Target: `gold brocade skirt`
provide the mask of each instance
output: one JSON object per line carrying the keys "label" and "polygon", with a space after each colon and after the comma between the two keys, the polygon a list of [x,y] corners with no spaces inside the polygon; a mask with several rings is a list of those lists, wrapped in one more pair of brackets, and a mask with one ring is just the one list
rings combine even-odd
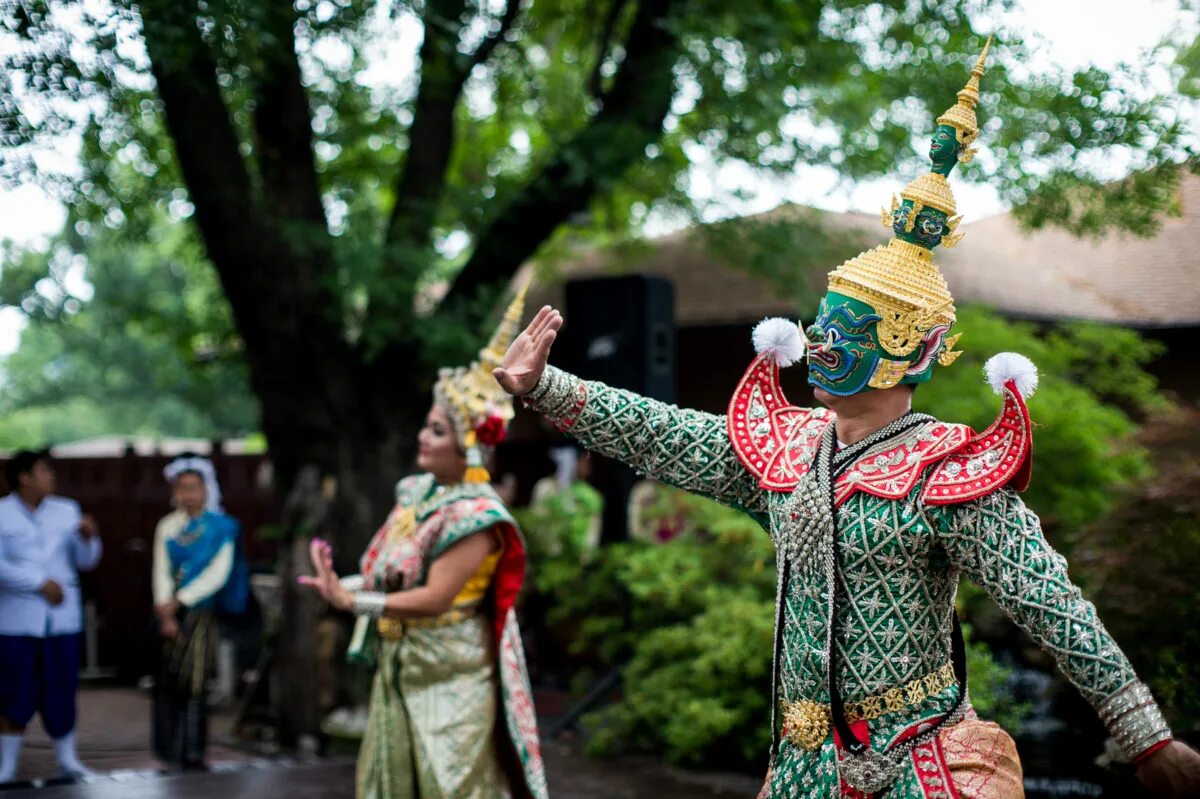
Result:
{"label": "gold brocade skirt", "polygon": [[495,740],[498,698],[495,658],[490,645],[490,620],[483,613],[446,627],[408,628],[399,640],[380,640],[367,727],[357,759],[356,790],[357,799],[495,799],[511,795],[498,759]]}

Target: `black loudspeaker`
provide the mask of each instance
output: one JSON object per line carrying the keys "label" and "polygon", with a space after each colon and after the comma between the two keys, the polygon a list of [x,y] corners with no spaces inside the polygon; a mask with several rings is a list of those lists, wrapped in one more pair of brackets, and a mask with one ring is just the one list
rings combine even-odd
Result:
{"label": "black loudspeaker", "polygon": [[667,402],[675,402],[675,350],[674,289],[670,281],[662,278],[635,275],[571,281],[565,287],[565,323],[558,348],[564,368],[586,379],[597,380]]}
{"label": "black loudspeaker", "polygon": [[[571,281],[565,287],[565,324],[555,348],[555,361],[565,369],[585,379],[598,381],[673,404],[676,396],[676,343],[674,317],[674,288],[670,281],[661,278],[636,275]],[[629,493],[638,478],[631,469],[596,456],[590,481],[604,496],[603,539],[606,543],[627,539]]]}

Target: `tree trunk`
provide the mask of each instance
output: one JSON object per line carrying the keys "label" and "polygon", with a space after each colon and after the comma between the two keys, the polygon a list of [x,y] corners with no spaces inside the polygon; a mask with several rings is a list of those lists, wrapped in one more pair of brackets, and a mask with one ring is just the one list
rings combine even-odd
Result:
{"label": "tree trunk", "polygon": [[[325,384],[318,390],[263,398],[263,419],[268,438],[278,495],[286,497],[281,513],[286,545],[280,557],[283,611],[277,657],[280,692],[277,711],[281,744],[294,747],[304,735],[319,735],[314,634],[322,609],[314,594],[297,586],[296,576],[313,573],[308,548],[313,537],[323,537],[334,545],[335,569],[342,575],[357,573],[360,555],[393,506],[396,481],[413,470],[416,431],[428,406],[428,391],[416,388],[369,392],[350,382],[340,386]],[[323,429],[314,429],[313,420],[321,417],[316,408],[333,406],[342,410],[327,416]]]}

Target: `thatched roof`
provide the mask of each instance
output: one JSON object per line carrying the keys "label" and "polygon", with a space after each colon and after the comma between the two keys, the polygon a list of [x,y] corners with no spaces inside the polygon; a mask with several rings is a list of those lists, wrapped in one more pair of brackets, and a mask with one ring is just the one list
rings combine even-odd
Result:
{"label": "thatched roof", "polygon": [[[936,257],[958,303],[981,302],[1012,316],[1044,320],[1083,319],[1147,328],[1200,326],[1200,177],[1188,175],[1179,187],[1181,216],[1165,218],[1157,235],[1148,239],[1116,234],[1082,240],[1056,228],[1024,233],[1008,213],[962,225],[964,241],[954,250],[939,250]],[[561,266],[555,279],[540,282],[530,294],[531,308],[547,302],[561,306],[564,280],[619,274],[641,273],[669,278],[676,287],[676,323],[682,327],[750,323],[769,315],[796,314],[795,299],[775,283],[736,266],[737,253],[714,254],[701,227],[646,241],[631,251],[591,251]],[[887,240],[877,216],[857,213],[832,213],[788,206],[742,221],[745,225],[767,220],[776,225],[792,218],[809,225],[818,220],[829,236],[855,242],[855,251]],[[812,279],[818,281],[838,263],[839,255],[826,264],[811,265]]]}
{"label": "thatched roof", "polygon": [[1112,234],[1097,238],[1080,239],[1058,228],[1023,233],[1009,214],[1001,215],[963,226],[966,236],[959,247],[941,254],[938,260],[957,300],[983,302],[1012,315],[1037,319],[1084,319],[1147,328],[1200,326],[1200,176],[1187,175],[1179,187],[1180,216],[1165,217],[1157,234],[1150,238]]}

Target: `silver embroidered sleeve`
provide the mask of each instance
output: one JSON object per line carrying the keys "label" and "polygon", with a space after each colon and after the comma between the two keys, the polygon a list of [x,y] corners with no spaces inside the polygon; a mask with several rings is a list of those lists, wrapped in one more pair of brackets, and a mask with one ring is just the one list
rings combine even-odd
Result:
{"label": "silver embroidered sleeve", "polygon": [[938,509],[931,522],[953,562],[977,584],[1054,659],[1062,672],[1097,710],[1109,695],[1136,679],[1132,666],[1100,621],[1093,604],[1085,600],[1068,576],[1066,560],[1047,543],[1037,517],[1012,490],[1004,489],[975,501]]}
{"label": "silver embroidered sleeve", "polygon": [[620,461],[657,480],[757,513],[767,511],[767,497],[752,474],[740,464],[729,440],[724,417],[677,407],[597,382],[583,380],[553,367],[547,368],[535,389],[523,398],[526,404],[579,440],[586,448]]}
{"label": "silver embroidered sleeve", "polygon": [[521,398],[528,407],[542,414],[551,421],[561,425],[569,415],[583,387],[580,379],[553,366],[547,366],[538,382],[530,393]]}
{"label": "silver embroidered sleeve", "polygon": [[384,613],[386,602],[386,593],[380,592],[358,591],[354,596],[352,610],[355,615],[376,618],[381,617]]}
{"label": "silver embroidered sleeve", "polygon": [[352,593],[360,591],[365,587],[365,578],[362,574],[345,576],[339,579],[339,583],[342,588]]}
{"label": "silver embroidered sleeve", "polygon": [[1098,708],[1101,718],[1124,754],[1131,761],[1157,743],[1172,738],[1171,730],[1147,686],[1139,681],[1134,681],[1117,691],[1102,702]]}

